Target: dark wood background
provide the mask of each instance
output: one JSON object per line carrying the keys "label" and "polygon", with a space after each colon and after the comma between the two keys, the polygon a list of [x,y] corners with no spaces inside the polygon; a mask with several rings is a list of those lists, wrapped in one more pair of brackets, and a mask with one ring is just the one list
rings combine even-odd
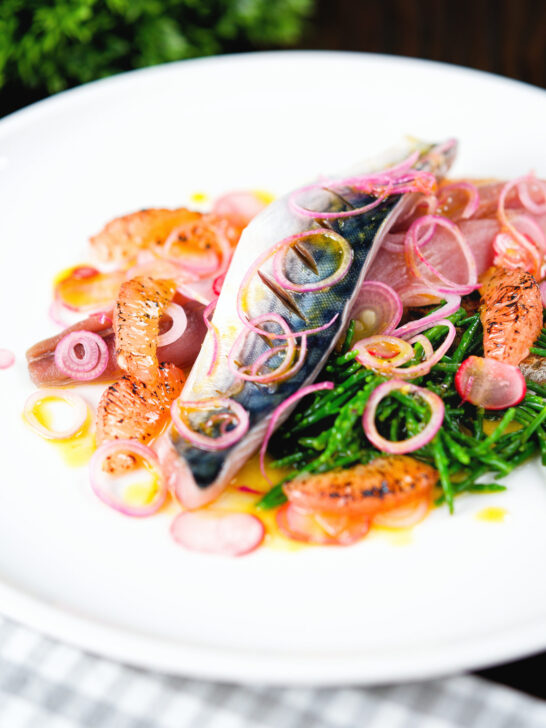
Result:
{"label": "dark wood background", "polygon": [[467,66],[511,77],[546,88],[546,0],[317,0],[317,9],[302,47],[309,48],[373,52],[424,58]]}

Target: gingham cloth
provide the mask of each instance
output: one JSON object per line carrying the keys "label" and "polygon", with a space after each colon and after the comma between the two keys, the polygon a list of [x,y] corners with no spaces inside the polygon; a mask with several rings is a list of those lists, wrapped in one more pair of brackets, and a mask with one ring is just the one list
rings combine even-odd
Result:
{"label": "gingham cloth", "polygon": [[475,677],[465,676],[389,687],[326,689],[251,687],[207,682],[152,673],[100,658],[42,636],[11,621],[0,618],[0,728],[372,728],[546,728],[546,703]]}

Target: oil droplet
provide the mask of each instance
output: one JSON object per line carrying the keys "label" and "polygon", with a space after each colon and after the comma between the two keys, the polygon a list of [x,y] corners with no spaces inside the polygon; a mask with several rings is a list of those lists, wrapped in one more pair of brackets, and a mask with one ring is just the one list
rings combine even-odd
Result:
{"label": "oil droplet", "polygon": [[387,541],[392,545],[397,546],[407,546],[413,542],[413,528],[395,528],[373,525],[372,526],[366,538],[375,538]]}
{"label": "oil droplet", "polygon": [[476,514],[476,518],[482,521],[494,523],[498,523],[505,522],[508,516],[508,512],[504,508],[496,507],[488,507],[483,509]]}
{"label": "oil droplet", "polygon": [[252,191],[255,197],[260,201],[267,205],[268,205],[275,200],[275,195],[268,191],[264,190],[257,189]]}
{"label": "oil droplet", "polygon": [[190,195],[190,199],[192,203],[198,204],[202,204],[206,203],[209,199],[209,195],[207,193],[201,192],[195,192]]}
{"label": "oil droplet", "polygon": [[80,431],[70,438],[64,440],[50,441],[60,454],[64,462],[71,467],[81,467],[87,465],[92,455],[96,448],[94,433],[90,416]]}

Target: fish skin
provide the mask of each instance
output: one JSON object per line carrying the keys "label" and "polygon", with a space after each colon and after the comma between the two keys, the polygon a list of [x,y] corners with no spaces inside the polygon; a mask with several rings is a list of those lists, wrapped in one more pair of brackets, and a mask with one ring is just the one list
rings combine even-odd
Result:
{"label": "fish skin", "polygon": [[[242,234],[224,283],[213,320],[220,334],[219,361],[211,377],[205,374],[212,358],[213,338],[207,335],[201,352],[188,378],[181,397],[184,402],[223,396],[233,398],[247,410],[250,422],[247,434],[232,447],[218,452],[211,452],[194,446],[181,438],[172,427],[166,436],[179,458],[178,471],[184,475],[185,485],[176,492],[185,507],[197,508],[217,497],[242,465],[257,449],[262,441],[273,410],[293,393],[315,379],[346,326],[351,305],[383,236],[410,201],[411,195],[389,197],[368,213],[330,221],[331,227],[351,244],[354,254],[353,262],[346,276],[335,285],[324,291],[294,295],[306,321],[287,309],[255,275],[249,295],[253,297],[249,312],[251,318],[264,313],[280,313],[295,332],[323,325],[338,313],[337,321],[327,329],[309,337],[308,353],[303,366],[293,377],[270,388],[239,380],[227,367],[227,357],[236,338],[243,328],[237,313],[236,301],[240,284],[251,263],[276,243],[290,235],[317,227],[311,219],[298,216],[289,209],[288,195],[272,204],[252,221]],[[419,145],[422,156],[418,163],[422,168],[429,168],[440,177],[444,175],[455,157],[456,143],[450,142],[440,147]],[[267,347],[259,338],[250,336],[240,359],[243,364],[252,362]],[[405,159],[416,147],[412,147],[392,159],[357,169],[356,173],[364,174],[383,169]],[[307,204],[325,211],[340,209],[340,202],[321,192],[320,197],[306,200]],[[332,271],[332,253],[312,250],[322,278]],[[353,190],[345,190],[342,194],[354,208],[362,206],[374,199]],[[299,282],[311,276],[295,255],[290,254],[291,279],[297,269]],[[158,447],[172,466],[174,459],[167,441]],[[259,270],[271,274],[270,259]],[[211,415],[204,412],[198,419],[202,423]],[[288,409],[281,420],[289,415]]]}

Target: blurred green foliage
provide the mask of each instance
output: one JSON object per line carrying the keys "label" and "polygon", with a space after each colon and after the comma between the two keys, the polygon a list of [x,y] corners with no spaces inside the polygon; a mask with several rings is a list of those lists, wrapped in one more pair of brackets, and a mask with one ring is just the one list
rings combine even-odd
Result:
{"label": "blurred green foliage", "polygon": [[302,35],[305,20],[311,12],[315,0],[0,0],[0,87],[19,85],[42,92],[54,93],[74,84],[86,82],[125,70],[181,59],[224,52],[294,45]]}

